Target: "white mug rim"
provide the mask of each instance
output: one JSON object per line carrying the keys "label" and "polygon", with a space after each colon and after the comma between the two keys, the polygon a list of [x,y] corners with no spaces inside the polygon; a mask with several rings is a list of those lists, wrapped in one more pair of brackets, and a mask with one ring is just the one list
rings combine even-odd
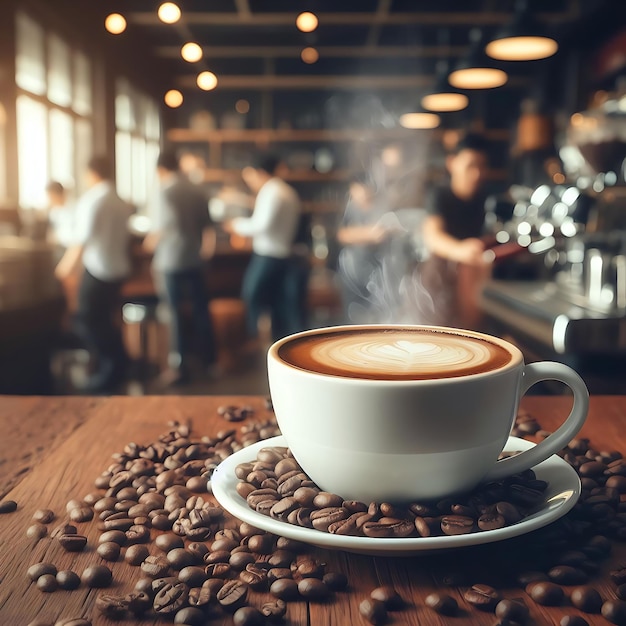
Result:
{"label": "white mug rim", "polygon": [[[448,384],[461,381],[470,381],[497,376],[524,365],[523,353],[513,344],[501,338],[481,332],[451,327],[432,325],[400,324],[353,324],[322,327],[303,331],[286,336],[273,343],[268,350],[267,357],[280,366],[299,374],[328,381],[335,381],[339,384],[379,384],[387,386],[401,385],[400,386]],[[386,379],[364,378],[319,372],[296,366],[279,356],[279,351],[282,346],[288,343],[305,337],[332,332],[376,330],[381,329],[397,330],[402,329],[431,331],[464,336],[493,343],[504,349],[511,355],[511,359],[503,365],[483,372],[453,376],[413,379]]]}

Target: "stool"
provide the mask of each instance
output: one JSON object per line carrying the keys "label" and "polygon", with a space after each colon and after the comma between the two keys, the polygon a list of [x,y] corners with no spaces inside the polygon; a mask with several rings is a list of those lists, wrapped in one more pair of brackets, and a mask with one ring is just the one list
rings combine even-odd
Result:
{"label": "stool", "polygon": [[167,351],[166,343],[167,335],[166,331],[158,319],[157,312],[159,302],[157,297],[138,297],[124,302],[122,306],[123,331],[125,347],[130,358],[139,365],[141,379],[150,375],[151,366],[158,365],[157,369],[161,369],[162,361],[166,359]]}
{"label": "stool", "polygon": [[217,298],[210,301],[209,306],[209,313],[212,321],[215,337],[218,362],[224,370],[231,371],[237,368],[241,350],[247,339],[245,312],[245,305],[241,299],[233,298]]}

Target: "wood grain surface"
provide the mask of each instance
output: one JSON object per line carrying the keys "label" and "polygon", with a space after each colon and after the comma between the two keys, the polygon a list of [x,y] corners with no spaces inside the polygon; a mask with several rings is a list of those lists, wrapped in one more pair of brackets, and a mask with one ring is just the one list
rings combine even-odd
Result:
{"label": "wood grain surface", "polygon": [[[95,551],[100,533],[94,521],[78,524],[79,531],[88,536],[88,547],[81,553],[67,553],[50,536],[35,542],[25,536],[36,508],[50,508],[58,515],[50,528],[66,519],[66,502],[95,491],[93,480],[111,464],[111,456],[130,442],[149,444],[168,428],[168,420],[191,421],[195,436],[212,435],[232,426],[216,413],[221,404],[250,404],[257,410],[251,420],[268,418],[262,397],[166,397],[130,398],[0,398],[0,413],[5,432],[0,441],[2,487],[18,505],[17,512],[0,515],[0,626],[26,626],[36,618],[54,623],[57,619],[87,617],[96,626],[167,623],[155,616],[114,622],[99,615],[93,604],[101,591],[85,589],[41,593],[25,574],[30,565],[44,560],[79,574],[89,565],[103,562]],[[444,586],[444,576],[461,565],[472,574],[467,584],[482,582],[495,584],[506,598],[522,598],[531,609],[531,624],[558,624],[563,615],[583,615],[579,610],[567,605],[548,608],[538,606],[520,589],[508,583],[513,563],[535,539],[535,534],[490,545],[407,558],[375,557],[311,548],[311,554],[327,564],[327,570],[343,571],[349,578],[348,591],[335,593],[330,601],[319,603],[301,601],[289,603],[285,625],[310,626],[365,624],[357,607],[376,585],[391,583],[408,603],[404,610],[390,614],[390,624],[425,625],[469,624],[495,625],[495,614],[476,611],[463,598],[464,587],[446,587],[446,591],[458,600],[461,611],[457,617],[441,617],[423,604],[427,594]],[[589,417],[581,435],[590,438],[596,450],[626,450],[626,397],[592,397]],[[566,414],[570,401],[567,397],[527,397],[522,404],[547,429],[554,429]],[[614,586],[607,573],[626,562],[626,551],[621,543],[614,542],[612,553],[591,581],[605,599],[615,598]],[[121,594],[129,592],[141,575],[139,569],[121,561],[110,564],[115,580],[106,593]],[[590,625],[609,624],[602,616],[583,614]],[[250,600],[256,607],[269,598],[269,594],[254,593]],[[232,618],[227,615],[206,623],[232,625]],[[155,546],[150,545],[150,553],[159,554]]]}

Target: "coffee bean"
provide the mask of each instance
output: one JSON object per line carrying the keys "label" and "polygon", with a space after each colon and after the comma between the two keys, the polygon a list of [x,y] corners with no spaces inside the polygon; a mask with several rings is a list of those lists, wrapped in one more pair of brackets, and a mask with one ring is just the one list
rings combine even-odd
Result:
{"label": "coffee bean", "polygon": [[626,566],[623,566],[609,572],[609,575],[614,584],[619,585],[626,583]]}
{"label": "coffee bean", "polygon": [[56,579],[58,584],[61,589],[68,590],[72,590],[77,589],[80,585],[81,581],[79,576],[75,572],[71,570],[61,570],[56,575]]}
{"label": "coffee bean", "polygon": [[202,626],[207,623],[207,615],[200,609],[192,607],[186,607],[179,610],[174,617],[174,624],[183,624],[187,626]]}
{"label": "coffee bean", "polygon": [[278,599],[274,601],[264,603],[261,609],[262,614],[266,617],[268,622],[275,623],[281,622],[286,614],[287,608],[286,603],[282,600]]}
{"label": "coffee bean", "polygon": [[187,604],[188,594],[189,589],[187,585],[176,580],[175,582],[171,582],[166,583],[159,589],[154,598],[153,603],[154,611],[160,614],[167,615],[174,614]]}
{"label": "coffee bean", "polygon": [[359,605],[359,612],[365,619],[375,626],[378,626],[386,623],[388,618],[387,611],[383,602],[369,598],[365,598]]}
{"label": "coffee bean", "polygon": [[296,600],[299,596],[298,583],[290,578],[282,578],[273,582],[270,587],[270,593],[281,600],[288,601]]}
{"label": "coffee bean", "polygon": [[96,598],[95,605],[97,610],[106,617],[115,620],[121,619],[125,616],[127,609],[127,603],[123,597],[106,594],[101,594]]}
{"label": "coffee bean", "polygon": [[486,513],[480,516],[477,521],[478,528],[483,531],[493,530],[504,527],[506,523],[505,517],[496,512],[491,513]]}
{"label": "coffee bean", "polygon": [[98,542],[100,544],[107,542],[114,542],[121,546],[125,545],[126,541],[126,536],[124,532],[117,530],[113,530],[104,532],[100,536]]}
{"label": "coffee bean", "polygon": [[245,603],[248,593],[248,586],[243,582],[236,580],[228,580],[219,590],[216,597],[219,603],[226,611],[235,611]]}
{"label": "coffee bean", "polygon": [[495,606],[495,615],[503,621],[521,624],[525,624],[529,617],[529,610],[524,601],[512,599],[503,599]]}
{"label": "coffee bean", "polygon": [[67,535],[76,534],[77,530],[76,526],[68,524],[61,524],[54,528],[50,535],[53,538],[57,538],[63,535]]}
{"label": "coffee bean", "polygon": [[346,589],[348,585],[348,580],[346,575],[342,572],[328,572],[324,574],[322,579],[323,581],[331,591],[341,591]]}
{"label": "coffee bean", "polygon": [[163,534],[157,535],[155,541],[155,545],[164,552],[168,552],[175,548],[184,548],[184,540],[180,537],[169,533],[167,534]]}
{"label": "coffee bean", "polygon": [[381,601],[387,610],[392,611],[396,611],[401,610],[404,606],[404,601],[396,590],[392,586],[384,585],[371,590],[370,597],[374,600]]}
{"label": "coffee bean", "polygon": [[233,616],[233,622],[234,626],[262,626],[266,623],[265,616],[259,610],[253,607],[247,606],[246,607],[242,607],[236,610]]}
{"label": "coffee bean", "polygon": [[90,620],[81,618],[63,618],[55,622],[54,626],[92,626],[92,622]]}
{"label": "coffee bean", "polygon": [[542,581],[530,583],[526,588],[526,593],[537,603],[544,606],[559,606],[562,602],[564,598],[564,593],[561,587],[551,582]]}
{"label": "coffee bean", "polygon": [[456,615],[458,608],[458,604],[456,600],[449,595],[436,592],[428,595],[425,599],[425,605],[431,608],[441,615],[450,616]]}
{"label": "coffee bean", "polygon": [[111,583],[113,578],[111,570],[107,567],[103,565],[94,565],[86,568],[81,575],[81,579],[84,584],[91,588],[101,588],[108,587]]}
{"label": "coffee bean", "polygon": [[55,512],[49,509],[37,509],[32,517],[33,521],[39,522],[43,524],[48,524],[55,519]]}
{"label": "coffee bean", "polygon": [[149,555],[148,549],[145,545],[137,544],[136,545],[132,545],[127,548],[124,555],[124,561],[129,564],[135,566],[139,566]]}
{"label": "coffee bean", "polygon": [[53,564],[45,562],[42,562],[31,565],[28,569],[27,572],[28,577],[33,581],[37,581],[39,577],[40,577],[46,574],[55,575],[57,574],[57,567]]}
{"label": "coffee bean", "polygon": [[137,524],[133,524],[129,529],[125,531],[126,540],[126,544],[129,545],[144,543],[150,540],[150,530],[144,525]]}
{"label": "coffee bean", "polygon": [[58,583],[54,574],[44,574],[38,578],[36,582],[36,585],[39,590],[46,593],[50,593],[56,591],[58,587]]}
{"label": "coffee bean", "polygon": [[409,520],[390,519],[386,521],[383,517],[378,522],[371,521],[365,522],[362,527],[363,533],[369,537],[391,537],[407,537],[413,534],[414,528],[414,524]]}
{"label": "coffee bean", "polygon": [[92,508],[88,506],[80,506],[73,508],[69,511],[69,516],[72,521],[77,522],[83,522],[90,521],[93,517],[94,513]]}
{"label": "coffee bean", "polygon": [[17,502],[10,500],[4,500],[0,502],[0,514],[12,513],[17,510]]}
{"label": "coffee bean", "polygon": [[96,551],[99,556],[103,559],[107,561],[114,562],[118,560],[120,553],[121,549],[119,544],[112,542],[104,542],[98,546]]}
{"label": "coffee bean", "polygon": [[304,578],[298,582],[298,591],[303,598],[312,601],[324,601],[330,594],[330,590],[322,580],[318,578]]}
{"label": "coffee bean", "polygon": [[573,589],[570,595],[570,600],[573,606],[587,613],[598,613],[601,609],[603,601],[598,591],[592,587],[586,586],[581,586]]}
{"label": "coffee bean", "polygon": [[494,609],[496,605],[500,600],[500,596],[496,589],[484,584],[475,584],[464,593],[464,598],[468,603],[481,610],[490,611]]}
{"label": "coffee bean", "polygon": [[135,591],[135,592],[128,594],[124,597],[129,612],[136,616],[141,616],[148,611],[149,611],[152,606],[152,598],[146,591]]}
{"label": "coffee bean", "polygon": [[160,578],[166,575],[170,569],[170,563],[165,557],[149,555],[140,565],[141,570],[147,575],[153,578]]}
{"label": "coffee bean", "polygon": [[255,590],[260,590],[266,588],[268,580],[267,570],[253,563],[247,565],[245,569],[239,573],[240,580],[247,584],[251,588]]}
{"label": "coffee bean", "polygon": [[558,565],[549,570],[548,575],[553,582],[564,585],[578,585],[583,584],[588,581],[588,576],[583,570],[567,565]]}
{"label": "coffee bean", "polygon": [[589,623],[583,618],[579,616],[565,616],[559,621],[560,626],[589,626]]}
{"label": "coffee bean", "polygon": [[249,552],[238,552],[231,555],[228,561],[232,569],[239,571],[243,570],[249,564],[255,562],[255,557]]}
{"label": "coffee bean", "polygon": [[470,533],[475,529],[475,523],[473,518],[459,515],[447,515],[441,518],[441,530],[447,535],[460,535]]}
{"label": "coffee bean", "polygon": [[518,574],[516,579],[519,585],[524,588],[531,583],[535,582],[548,581],[549,577],[544,572],[536,571],[526,571]]}
{"label": "coffee bean", "polygon": [[204,569],[205,574],[209,578],[228,579],[231,575],[231,566],[227,563],[212,563],[207,565]]}
{"label": "coffee bean", "polygon": [[619,600],[608,600],[602,604],[601,610],[602,616],[610,622],[617,625],[622,626],[626,625],[626,602]]}
{"label": "coffee bean", "polygon": [[87,537],[80,535],[74,534],[69,535],[62,535],[58,537],[58,541],[61,546],[68,552],[79,552],[83,550],[87,544]]}
{"label": "coffee bean", "polygon": [[175,548],[167,552],[166,559],[173,569],[178,570],[182,569],[185,567],[193,565],[196,563],[196,557],[184,548]]}
{"label": "coffee bean", "polygon": [[183,568],[179,571],[178,578],[180,581],[186,584],[190,587],[201,587],[207,577],[203,568],[196,566],[188,566]]}
{"label": "coffee bean", "polygon": [[274,543],[274,537],[269,534],[261,534],[259,535],[254,535],[250,537],[247,543],[250,550],[259,554],[269,554],[273,551]]}
{"label": "coffee bean", "polygon": [[35,524],[31,525],[27,528],[26,533],[27,537],[36,541],[38,541],[47,535],[47,530],[46,526],[40,523]]}

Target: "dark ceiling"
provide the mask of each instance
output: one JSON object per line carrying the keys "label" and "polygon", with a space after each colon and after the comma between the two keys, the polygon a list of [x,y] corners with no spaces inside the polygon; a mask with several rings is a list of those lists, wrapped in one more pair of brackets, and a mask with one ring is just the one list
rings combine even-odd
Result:
{"label": "dark ceiling", "polygon": [[[106,10],[117,8],[127,17],[129,25],[126,37],[138,32],[147,37],[163,75],[172,76],[173,86],[193,88],[197,72],[206,68],[217,74],[223,88],[237,89],[242,76],[375,76],[379,77],[424,76],[426,81],[433,76],[437,60],[447,57],[453,60],[463,56],[468,47],[470,29],[479,26],[487,37],[509,19],[514,9],[514,0],[304,0],[177,0],[184,15],[179,23],[172,25],[161,24],[156,14],[157,0],[126,0],[107,3]],[[567,45],[582,48],[597,43],[626,23],[626,0],[534,0],[531,5],[537,17]],[[295,26],[296,13],[304,10],[314,11],[320,18],[318,30],[309,34],[300,33]],[[188,64],[180,58],[180,46],[187,41],[196,41],[204,47],[204,59],[196,64]],[[308,66],[300,58],[300,50],[307,46],[314,46],[320,51],[320,60]],[[509,64],[506,69],[514,75],[527,73],[533,64]],[[270,89],[274,86],[270,78],[265,78]]]}

